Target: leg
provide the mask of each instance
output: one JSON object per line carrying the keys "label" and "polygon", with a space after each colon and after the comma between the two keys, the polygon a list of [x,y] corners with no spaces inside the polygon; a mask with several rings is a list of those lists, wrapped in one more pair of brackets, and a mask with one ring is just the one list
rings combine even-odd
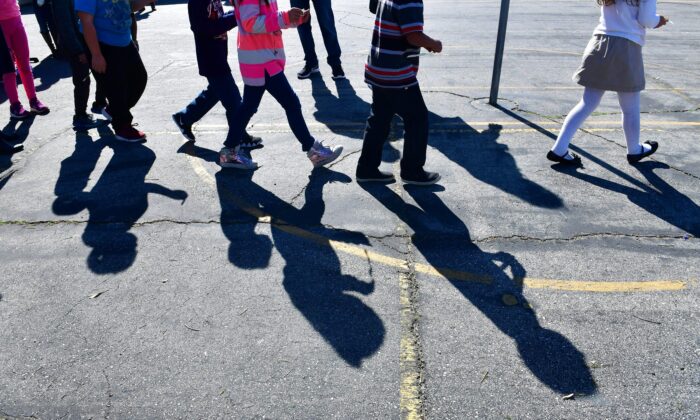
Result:
{"label": "leg", "polygon": [[402,91],[398,104],[398,113],[403,120],[405,129],[404,142],[404,151],[401,162],[401,177],[422,174],[424,163],[425,165],[429,131],[428,116],[428,110],[426,106],[419,86],[416,85]]}
{"label": "leg", "polygon": [[[253,86],[245,85],[244,90],[243,99],[240,107],[229,121],[229,135],[225,144],[226,147],[233,148],[239,145],[248,124],[253,115],[257,112],[259,105],[265,92],[265,87],[261,86]],[[227,111],[227,119],[228,117],[228,109]]]}
{"label": "leg", "polygon": [[390,89],[385,89],[376,87],[372,87],[372,95],[373,99],[369,118],[368,118],[363,141],[362,151],[358,163],[358,172],[363,170],[370,171],[378,169],[381,163],[382,151],[383,146],[388,137],[390,130],[391,122],[395,114],[395,107],[394,92]]}
{"label": "leg", "polygon": [[301,104],[283,72],[271,77],[266,76],[266,88],[277,101],[285,110],[288,122],[298,141],[301,143],[303,151],[307,151],[314,145],[315,140],[309,131],[303,116]]}
{"label": "leg", "polygon": [[30,55],[27,36],[20,17],[4,20],[2,25],[2,29],[8,46],[14,54],[21,80],[28,98],[30,101],[37,98],[31,66],[29,59]]}
{"label": "leg", "polygon": [[627,145],[628,154],[638,154],[644,152],[643,147],[640,143],[640,92],[618,92],[618,98],[622,114],[622,123]]}
{"label": "leg", "polygon": [[70,57],[70,64],[72,72],[72,78],[74,86],[74,96],[75,116],[83,116],[87,115],[87,106],[89,98],[90,84],[90,71],[89,64],[80,62],[77,56]]}
{"label": "leg", "polygon": [[[242,101],[239,90],[235,83],[234,79],[231,72],[223,76],[209,79],[211,85],[219,94],[220,100],[226,111],[226,115],[229,129],[224,145],[227,147],[234,147],[241,143],[242,136],[233,130],[235,123],[236,116],[240,110]],[[249,121],[253,114],[246,118]]]}
{"label": "leg", "polygon": [[135,44],[131,43],[126,47],[125,52],[127,56],[127,61],[128,65],[127,69],[128,73],[128,94],[127,103],[129,110],[137,104],[144,92],[148,81],[148,75]]}
{"label": "leg", "polygon": [[15,66],[9,50],[5,41],[5,37],[0,30],[0,72],[2,75],[4,88],[10,104],[14,104],[19,102],[15,71]]}
{"label": "leg", "polygon": [[191,102],[179,113],[184,124],[191,125],[197,122],[202,118],[219,102],[220,98],[217,93],[218,89],[214,86],[213,78],[208,78],[208,86]]}
{"label": "leg", "polygon": [[115,47],[100,43],[100,48],[107,64],[107,69],[105,73],[101,74],[95,73],[98,85],[102,84],[105,90],[109,103],[109,111],[112,117],[112,126],[116,129],[120,129],[125,127],[131,125],[133,118],[129,110],[130,108],[129,103],[128,68],[130,64],[127,61],[128,54],[125,47]]}
{"label": "leg", "polygon": [[316,15],[321,31],[325,47],[328,55],[327,62],[330,66],[341,65],[341,49],[339,44],[337,32],[335,24],[335,20],[332,8],[331,0],[313,0]]}
{"label": "leg", "polygon": [[[313,37],[311,25],[310,21],[301,25],[297,28],[304,52],[305,56],[304,59],[308,66],[318,66],[318,58],[315,51],[315,43]],[[310,0],[291,0],[291,6],[306,9],[310,7]]]}
{"label": "leg", "polygon": [[566,155],[570,143],[574,135],[583,123],[599,105],[605,92],[606,91],[585,87],[583,97],[579,103],[573,108],[567,116],[562,127],[561,131],[555,144],[551,150],[558,156],[562,156]]}

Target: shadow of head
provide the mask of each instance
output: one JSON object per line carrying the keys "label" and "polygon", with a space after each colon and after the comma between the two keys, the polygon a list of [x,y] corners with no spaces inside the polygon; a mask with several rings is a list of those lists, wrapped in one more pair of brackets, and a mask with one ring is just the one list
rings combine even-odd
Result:
{"label": "shadow of head", "polygon": [[[137,252],[137,240],[134,235],[122,229],[117,225],[102,229],[86,230],[83,236],[84,243],[92,248],[87,260],[87,264],[90,270],[96,274],[111,274],[123,272],[133,264],[136,258]],[[129,226],[124,225],[126,229]]]}

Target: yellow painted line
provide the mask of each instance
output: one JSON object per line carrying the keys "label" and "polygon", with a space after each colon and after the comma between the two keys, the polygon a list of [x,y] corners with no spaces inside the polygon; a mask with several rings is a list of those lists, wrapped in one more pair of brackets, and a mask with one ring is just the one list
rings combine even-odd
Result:
{"label": "yellow painted line", "polygon": [[[258,208],[249,205],[233,194],[225,191],[230,200],[245,212],[256,218],[262,223],[268,223],[276,228],[293,235],[333,249],[339,252],[361,258],[384,265],[404,270],[409,262],[405,260],[388,256],[357,246],[329,239],[323,236],[289,224],[282,220],[265,213]],[[525,278],[523,282],[524,286],[533,289],[544,289],[568,291],[611,293],[616,292],[635,292],[674,291],[686,289],[689,283],[679,280],[655,281],[644,282],[556,280]],[[452,269],[434,267],[427,264],[418,264],[414,265],[415,272],[450,280],[486,284],[493,284],[493,277],[485,275],[470,273]],[[214,188],[216,184],[215,178],[209,174],[199,158],[188,154],[187,157],[193,169],[202,181]]]}

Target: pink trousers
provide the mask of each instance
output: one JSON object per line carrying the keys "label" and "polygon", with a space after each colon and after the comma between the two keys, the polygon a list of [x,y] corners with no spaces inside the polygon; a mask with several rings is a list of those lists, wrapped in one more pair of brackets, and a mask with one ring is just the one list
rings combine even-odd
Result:
{"label": "pink trousers", "polygon": [[[8,47],[14,56],[27,97],[31,100],[37,97],[36,93],[30,60],[30,55],[27,36],[20,16],[11,19],[0,20],[0,28],[3,33]],[[8,98],[11,104],[18,103],[19,100],[15,73],[7,73],[2,75],[4,87]]]}

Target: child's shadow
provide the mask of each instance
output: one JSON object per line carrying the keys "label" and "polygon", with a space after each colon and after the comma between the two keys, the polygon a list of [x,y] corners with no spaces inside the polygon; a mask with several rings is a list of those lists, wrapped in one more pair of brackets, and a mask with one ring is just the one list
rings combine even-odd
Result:
{"label": "child's shadow", "polygon": [[[563,202],[559,196],[540,185],[523,176],[507,146],[497,142],[502,126],[490,124],[487,130],[479,132],[459,117],[443,117],[430,111],[429,118],[431,126],[429,145],[466,170],[475,178],[533,205],[545,208],[563,208]],[[316,120],[327,126],[332,132],[354,138],[363,139],[364,129],[362,124],[366,121],[371,105],[360,98],[348,80],[336,81],[338,97],[334,96],[321,77],[311,77],[312,91],[316,108],[314,115]],[[397,162],[400,158],[400,154],[388,141],[385,145],[383,162]]]}
{"label": "child's shadow", "polygon": [[609,170],[636,186],[636,188],[580,172],[575,168],[566,168],[559,165],[553,165],[552,168],[560,172],[579,179],[599,187],[618,193],[626,195],[630,201],[651,214],[684,231],[696,237],[700,237],[700,207],[687,196],[678,191],[655,173],[655,169],[669,169],[668,165],[654,161],[647,161],[636,164],[635,168],[644,176],[651,186],[645,184],[596,158],[596,160]]}
{"label": "child's shadow", "polygon": [[[354,367],[359,368],[364,360],[377,352],[384,340],[385,328],[379,316],[356,295],[370,295],[374,290],[374,282],[366,283],[351,275],[343,274],[338,256],[330,244],[329,238],[346,242],[367,244],[367,238],[361,233],[325,229],[321,222],[324,213],[323,186],[333,182],[351,183],[350,178],[340,173],[324,169],[312,172],[304,193],[305,202],[302,208],[298,209],[252,181],[253,172],[222,169],[215,175],[222,210],[221,225],[224,233],[230,241],[229,258],[234,265],[247,269],[268,267],[273,245],[268,237],[255,233],[254,229],[261,216],[272,215],[271,230],[275,248],[285,260],[283,285],[292,303],[314,328],[344,361]],[[215,161],[218,153],[189,144],[180,150],[208,161]],[[240,226],[242,221],[247,221],[245,228]]]}
{"label": "child's shadow", "polygon": [[[89,217],[82,239],[92,250],[87,260],[88,267],[96,274],[120,273],[129,268],[135,260],[137,252],[137,237],[129,231],[137,221],[144,215],[148,207],[148,193],[160,194],[175,200],[186,200],[187,192],[170,190],[158,184],[148,183],[145,179],[156,158],[154,152],[142,144],[126,144],[115,142],[108,128],[104,127],[100,129],[101,138],[94,142],[88,133],[76,132],[76,143],[74,152],[61,163],[61,169],[55,188],[56,199],[53,204],[54,213],[61,216],[77,214],[88,209]],[[113,156],[93,188],[89,192],[85,190],[102,152],[107,146],[113,150]]]}
{"label": "child's shadow", "polygon": [[[407,224],[413,232],[412,241],[418,251],[424,256],[428,263],[449,279],[455,275],[454,271],[439,267],[456,267],[472,276],[480,282],[449,281],[499,329],[514,340],[524,364],[541,382],[556,392],[592,394],[596,391],[596,385],[582,353],[565,337],[540,325],[534,311],[530,308],[522,291],[526,270],[512,255],[504,252],[491,253],[482,250],[472,242],[467,227],[442,201],[435,192],[442,187],[422,188],[405,188],[418,205],[409,204],[387,186],[363,185],[364,189]],[[520,306],[506,307],[502,302],[502,297],[507,294],[515,298]],[[435,234],[434,226],[442,226],[441,232],[450,232],[448,236]]]}
{"label": "child's shadow", "polygon": [[50,56],[41,61],[38,65],[33,67],[33,72],[34,78],[40,80],[41,83],[36,86],[36,91],[39,92],[45,91],[62,79],[71,77],[72,73],[70,66],[66,61],[56,59]]}

